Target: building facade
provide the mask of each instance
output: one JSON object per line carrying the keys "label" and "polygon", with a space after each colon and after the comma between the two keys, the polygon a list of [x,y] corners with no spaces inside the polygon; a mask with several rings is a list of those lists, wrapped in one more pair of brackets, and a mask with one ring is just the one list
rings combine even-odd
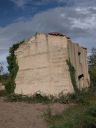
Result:
{"label": "building facade", "polygon": [[34,36],[24,43],[20,45],[18,49],[15,52],[16,57],[19,68],[15,81],[16,85],[15,93],[20,94],[31,95],[35,93],[41,93],[45,95],[57,95],[62,92],[65,94],[68,93],[72,93],[75,91],[74,90],[71,79],[68,65],[66,62],[69,58],[76,71],[76,84],[78,89],[80,89],[88,87],[90,81],[88,72],[87,55],[87,49],[79,46],[79,44],[74,44],[69,37],[59,33],[50,33],[46,34],[40,33],[36,33]]}

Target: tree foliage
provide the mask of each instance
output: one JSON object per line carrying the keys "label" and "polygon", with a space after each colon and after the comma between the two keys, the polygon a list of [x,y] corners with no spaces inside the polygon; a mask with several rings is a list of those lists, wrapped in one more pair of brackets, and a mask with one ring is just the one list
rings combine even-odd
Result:
{"label": "tree foliage", "polygon": [[3,64],[4,63],[0,62],[0,76],[3,72],[4,68],[3,69]]}
{"label": "tree foliage", "polygon": [[92,49],[92,53],[89,57],[89,70],[91,82],[91,85],[96,86],[96,48],[94,48]]}
{"label": "tree foliage", "polygon": [[15,86],[16,84],[15,83],[15,79],[19,68],[17,63],[16,60],[15,51],[18,49],[19,45],[23,43],[24,41],[20,42],[16,44],[15,44],[9,49],[9,53],[10,53],[8,57],[7,56],[8,68],[9,74],[8,79],[5,86],[6,92],[9,94],[14,93]]}

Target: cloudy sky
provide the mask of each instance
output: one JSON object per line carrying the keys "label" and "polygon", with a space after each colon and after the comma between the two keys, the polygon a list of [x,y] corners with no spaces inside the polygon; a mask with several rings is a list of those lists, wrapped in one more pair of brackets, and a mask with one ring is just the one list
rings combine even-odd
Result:
{"label": "cloudy sky", "polygon": [[0,0],[0,61],[2,61],[6,62],[6,57],[8,54],[8,50],[9,48],[12,44],[22,40],[28,38],[33,34],[36,32],[54,32],[54,31],[63,33],[68,35],[72,40],[81,45],[88,48],[89,53],[91,48],[96,47],[96,0]]}

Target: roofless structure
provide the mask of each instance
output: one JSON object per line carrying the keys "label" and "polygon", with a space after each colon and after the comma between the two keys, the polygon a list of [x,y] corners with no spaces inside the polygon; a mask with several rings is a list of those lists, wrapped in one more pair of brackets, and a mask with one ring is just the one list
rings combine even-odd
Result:
{"label": "roofless structure", "polygon": [[88,71],[87,56],[87,49],[79,46],[79,44],[72,43],[71,39],[65,35],[55,32],[53,33],[45,34],[41,33],[37,33],[33,36],[27,41],[19,46],[19,47],[15,52],[16,57],[19,68],[15,82],[16,82],[16,86],[15,93],[20,94],[32,95],[33,94],[39,92],[46,95],[57,95],[62,92],[65,94],[68,93],[73,93],[75,90],[72,81],[72,73],[70,73],[70,64],[69,67],[67,61],[70,61],[71,67],[73,66],[75,70],[75,72],[73,75],[75,75],[76,85],[77,88],[80,89],[88,87],[90,82],[89,77]]}

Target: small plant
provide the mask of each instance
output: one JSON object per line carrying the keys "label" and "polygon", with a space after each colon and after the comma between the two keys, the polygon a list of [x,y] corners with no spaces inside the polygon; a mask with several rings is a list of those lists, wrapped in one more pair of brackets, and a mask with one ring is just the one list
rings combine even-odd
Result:
{"label": "small plant", "polygon": [[61,93],[57,96],[59,97],[55,99],[55,102],[58,102],[62,104],[69,104],[71,101],[71,95],[74,95],[72,94],[65,94]]}
{"label": "small plant", "polygon": [[12,102],[20,102],[33,103],[51,103],[51,99],[49,97],[41,95],[42,94],[35,94],[31,96],[21,95],[23,94],[15,95],[17,94],[13,94],[8,96],[7,97],[7,101]]}

